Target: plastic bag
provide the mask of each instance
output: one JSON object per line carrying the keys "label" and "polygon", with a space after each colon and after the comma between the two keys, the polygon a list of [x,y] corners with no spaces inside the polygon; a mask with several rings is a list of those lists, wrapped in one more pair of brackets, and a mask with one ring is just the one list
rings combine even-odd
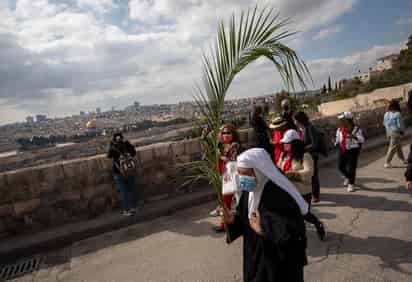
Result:
{"label": "plastic bag", "polygon": [[234,194],[238,192],[238,187],[236,179],[237,177],[237,162],[233,161],[232,162],[228,162],[225,167],[225,169],[222,175],[222,193],[223,195]]}

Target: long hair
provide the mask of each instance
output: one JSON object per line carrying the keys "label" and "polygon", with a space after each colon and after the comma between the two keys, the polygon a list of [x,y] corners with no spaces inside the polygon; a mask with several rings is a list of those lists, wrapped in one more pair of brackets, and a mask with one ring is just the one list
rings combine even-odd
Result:
{"label": "long hair", "polygon": [[294,116],[294,119],[301,124],[305,126],[307,126],[308,125],[310,121],[309,122],[309,117],[304,112],[300,111],[301,112],[297,112]]}
{"label": "long hair", "polygon": [[302,162],[304,156],[305,150],[304,144],[303,141],[299,140],[295,140],[291,142],[292,155],[293,159],[299,162]]}
{"label": "long hair", "polygon": [[251,119],[250,121],[252,126],[254,127],[258,126],[259,122],[260,119],[262,118],[263,110],[261,106],[255,106],[252,113]]}
{"label": "long hair", "polygon": [[392,111],[401,112],[401,109],[399,101],[395,99],[391,100],[389,105],[388,107],[388,111]]}

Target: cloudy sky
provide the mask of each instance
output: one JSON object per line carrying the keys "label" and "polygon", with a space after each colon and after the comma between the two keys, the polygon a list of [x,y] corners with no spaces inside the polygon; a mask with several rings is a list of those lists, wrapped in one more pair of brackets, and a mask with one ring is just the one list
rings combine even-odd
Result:
{"label": "cloudy sky", "polygon": [[[412,0],[332,0],[128,0],[0,0],[0,124],[23,120],[26,116],[43,113],[52,117],[68,115],[101,107],[105,110],[113,107],[122,108],[136,100],[144,104],[169,103],[190,100],[194,83],[200,80],[202,50],[209,45],[214,37],[218,21],[256,4],[262,6],[271,5],[283,18],[291,17],[293,22],[290,28],[299,31],[298,35],[286,43],[295,48],[308,65],[314,79],[314,88],[323,85],[330,74],[333,80],[349,76],[359,69],[366,70],[378,57],[400,51],[412,29]],[[245,97],[271,93],[282,89],[282,84],[272,65],[263,60],[257,62],[244,71],[234,82],[228,97]]]}

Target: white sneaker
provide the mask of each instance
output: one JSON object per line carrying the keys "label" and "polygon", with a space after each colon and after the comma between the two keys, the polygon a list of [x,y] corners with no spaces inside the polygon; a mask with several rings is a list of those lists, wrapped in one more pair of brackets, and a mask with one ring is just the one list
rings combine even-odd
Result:
{"label": "white sneaker", "polygon": [[220,212],[220,207],[217,207],[217,208],[210,212],[209,215],[213,217],[217,217],[221,215]]}
{"label": "white sneaker", "polygon": [[129,210],[123,210],[122,212],[121,210],[121,215],[124,216],[128,217],[133,216],[133,212],[132,212]]}
{"label": "white sneaker", "polygon": [[392,168],[392,165],[388,163],[385,163],[384,166],[384,168]]}
{"label": "white sneaker", "polygon": [[349,183],[347,190],[349,192],[355,192],[355,188],[354,185],[350,184]]}
{"label": "white sneaker", "polygon": [[349,179],[348,178],[344,178],[343,186],[344,184],[344,186],[348,186],[349,184]]}

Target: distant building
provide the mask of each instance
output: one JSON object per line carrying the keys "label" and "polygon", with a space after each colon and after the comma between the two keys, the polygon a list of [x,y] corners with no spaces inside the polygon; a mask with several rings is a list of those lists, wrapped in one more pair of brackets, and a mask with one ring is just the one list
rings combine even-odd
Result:
{"label": "distant building", "polygon": [[380,72],[391,69],[392,68],[395,61],[398,60],[399,56],[398,54],[392,54],[378,59],[377,62],[376,70]]}
{"label": "distant building", "polygon": [[36,122],[43,122],[47,121],[47,116],[45,115],[36,115]]}
{"label": "distant building", "polygon": [[97,109],[96,107],[96,112],[97,114],[101,114],[101,109],[99,106]]}
{"label": "distant building", "polygon": [[84,111],[80,111],[80,116],[83,117],[86,115]]}
{"label": "distant building", "polygon": [[33,124],[34,122],[34,118],[35,117],[30,116],[26,117],[26,122],[29,124]]}
{"label": "distant building", "polygon": [[358,74],[354,75],[354,79],[359,79],[362,83],[366,83],[370,81],[371,74],[370,71],[362,73],[359,69]]}

